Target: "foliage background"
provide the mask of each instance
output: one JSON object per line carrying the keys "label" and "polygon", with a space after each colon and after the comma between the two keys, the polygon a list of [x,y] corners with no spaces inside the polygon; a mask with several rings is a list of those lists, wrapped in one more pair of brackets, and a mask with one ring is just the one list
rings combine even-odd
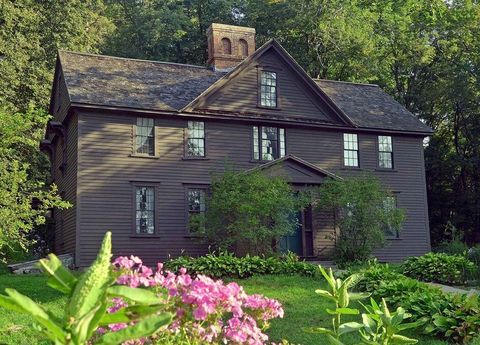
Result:
{"label": "foliage background", "polygon": [[[430,227],[434,244],[451,237],[452,231],[470,243],[480,241],[480,5],[477,0],[239,0],[70,0],[0,0],[0,106],[10,112],[26,112],[32,107],[47,110],[57,48],[129,57],[199,64],[206,62],[205,31],[212,21],[256,27],[258,45],[273,37],[277,38],[311,76],[348,81],[377,83],[413,113],[436,130],[425,149],[427,187],[429,200]],[[46,166],[34,165],[29,173],[35,182],[44,182],[48,171]],[[33,161],[43,160],[37,150]]]}

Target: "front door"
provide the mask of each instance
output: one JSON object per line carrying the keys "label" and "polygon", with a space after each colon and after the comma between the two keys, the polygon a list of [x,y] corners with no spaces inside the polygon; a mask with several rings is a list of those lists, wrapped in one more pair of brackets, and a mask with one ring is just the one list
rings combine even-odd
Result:
{"label": "front door", "polygon": [[298,255],[299,256],[303,256],[303,245],[302,224],[301,219],[302,221],[302,216],[301,211],[295,215],[296,224],[294,232],[288,235],[284,236],[280,238],[279,245],[280,253],[284,254],[290,251]]}
{"label": "front door", "polygon": [[303,211],[299,212],[295,215],[296,219],[296,224],[295,231],[291,234],[280,238],[279,245],[279,249],[280,253],[286,253],[289,251],[303,257],[311,257],[314,255],[313,244],[313,213],[312,206],[308,205]]}

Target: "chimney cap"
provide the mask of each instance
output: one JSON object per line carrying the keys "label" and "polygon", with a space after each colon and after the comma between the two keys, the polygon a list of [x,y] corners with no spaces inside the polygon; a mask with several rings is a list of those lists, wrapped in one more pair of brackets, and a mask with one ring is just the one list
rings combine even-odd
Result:
{"label": "chimney cap", "polygon": [[207,33],[213,30],[219,30],[229,32],[240,32],[251,33],[255,34],[256,31],[255,28],[240,26],[226,24],[216,23],[212,23],[207,30]]}

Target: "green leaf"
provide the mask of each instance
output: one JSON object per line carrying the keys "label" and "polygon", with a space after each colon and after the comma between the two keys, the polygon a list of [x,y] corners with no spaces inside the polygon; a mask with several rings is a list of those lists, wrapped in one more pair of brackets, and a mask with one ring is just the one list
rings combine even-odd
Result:
{"label": "green leaf", "polygon": [[334,334],[334,332],[330,329],[328,329],[320,327],[316,328],[312,327],[307,327],[309,328],[303,328],[303,331],[308,333],[321,334]]}
{"label": "green leaf", "polygon": [[358,300],[365,299],[371,296],[367,293],[350,293],[349,296],[352,301]]}
{"label": "green leaf", "polygon": [[362,319],[364,327],[364,328],[368,333],[373,334],[376,327],[376,323],[375,322],[371,317],[366,314],[362,314]]}
{"label": "green leaf", "polygon": [[153,304],[158,304],[161,300],[154,292],[144,289],[137,288],[133,288],[126,286],[120,285],[110,286],[107,291],[108,295],[113,296],[117,296],[122,297],[140,304],[146,304],[144,305]]}
{"label": "green leaf", "polygon": [[330,334],[327,334],[327,340],[330,345],[344,345],[344,343],[343,343]]}
{"label": "green leaf", "polygon": [[348,308],[338,308],[334,311],[336,311],[336,313],[344,315],[358,315],[360,313],[358,309]]}
{"label": "green leaf", "polygon": [[64,331],[61,326],[57,325],[54,321],[51,320],[47,312],[39,305],[28,297],[19,293],[13,289],[7,288],[5,290],[13,302],[23,309],[29,314],[40,324],[47,330],[47,334],[53,340],[57,339],[65,341],[65,335]]}
{"label": "green leaf", "polygon": [[415,344],[419,341],[418,340],[406,337],[401,335],[395,334],[390,339],[390,344],[393,345],[413,344]]}
{"label": "green leaf", "polygon": [[113,345],[120,344],[124,342],[129,340],[136,339],[149,336],[153,334],[163,327],[169,324],[172,319],[172,314],[167,313],[157,316],[151,316],[147,318],[140,321],[134,325],[120,330],[116,332],[107,333],[100,338],[96,345]]}
{"label": "green leaf", "polygon": [[17,304],[12,298],[8,296],[0,295],[0,306],[1,306],[9,310],[22,313],[28,313],[28,311],[27,311]]}
{"label": "green leaf", "polygon": [[100,326],[104,326],[115,323],[126,323],[143,318],[156,313],[164,306],[160,305],[152,305],[148,306],[140,305],[136,305],[119,309],[116,313],[110,313],[103,315],[99,322]]}
{"label": "green leaf", "polygon": [[48,259],[41,259],[38,265],[42,271],[46,274],[50,276],[47,282],[49,286],[57,290],[67,294],[71,292],[74,288],[77,282],[77,278],[67,269],[63,265],[56,255],[52,254],[49,254]]}
{"label": "green leaf", "polygon": [[341,324],[338,329],[339,336],[340,335],[357,331],[362,328],[363,328],[363,324],[356,322],[349,322],[347,323]]}

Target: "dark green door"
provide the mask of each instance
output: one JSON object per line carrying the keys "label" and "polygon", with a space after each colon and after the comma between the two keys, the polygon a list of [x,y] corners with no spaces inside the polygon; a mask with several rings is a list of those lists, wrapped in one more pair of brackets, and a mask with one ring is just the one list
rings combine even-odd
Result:
{"label": "dark green door", "polygon": [[296,224],[295,232],[289,235],[281,237],[279,242],[280,246],[280,253],[286,253],[289,251],[294,253],[300,256],[304,256],[303,249],[303,245],[302,232],[301,213],[296,214],[296,220],[297,220]]}

